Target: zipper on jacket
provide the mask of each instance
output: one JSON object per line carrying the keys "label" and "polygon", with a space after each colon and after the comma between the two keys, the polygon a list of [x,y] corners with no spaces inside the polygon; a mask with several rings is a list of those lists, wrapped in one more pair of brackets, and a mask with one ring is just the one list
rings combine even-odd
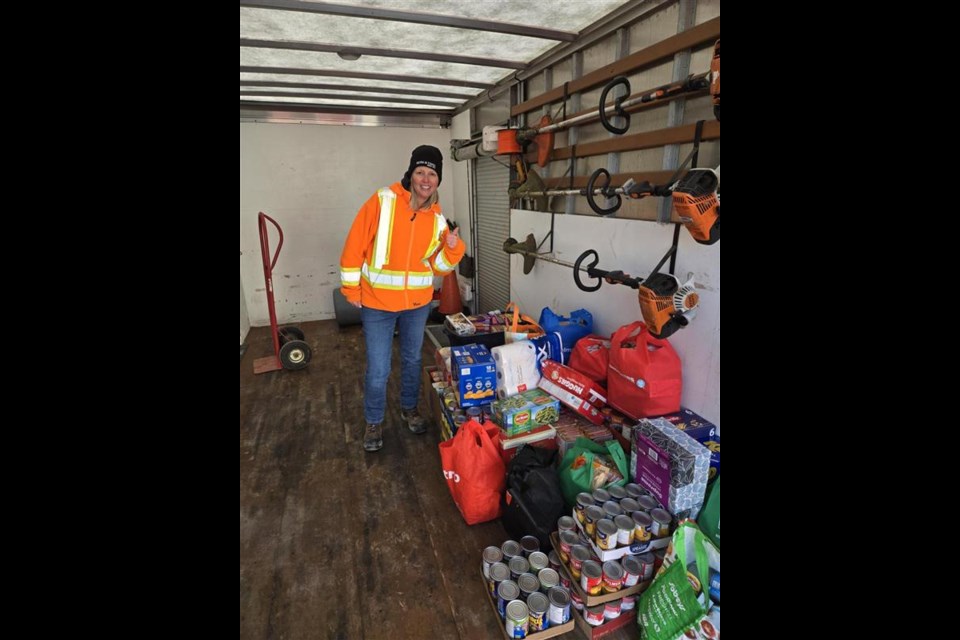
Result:
{"label": "zipper on jacket", "polygon": [[[414,236],[415,224],[416,224],[414,220],[412,220],[409,234],[408,251],[407,258],[405,263],[404,290],[405,309],[410,309],[409,296],[409,277]],[[414,219],[416,216],[416,211],[414,214]]]}

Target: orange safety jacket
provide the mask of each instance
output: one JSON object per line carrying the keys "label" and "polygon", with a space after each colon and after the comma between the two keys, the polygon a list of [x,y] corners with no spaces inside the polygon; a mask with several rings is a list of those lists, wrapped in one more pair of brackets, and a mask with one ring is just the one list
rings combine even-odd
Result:
{"label": "orange safety jacket", "polygon": [[465,244],[460,238],[452,250],[446,244],[448,226],[438,203],[415,213],[410,207],[411,194],[398,182],[375,193],[360,209],[347,236],[340,262],[341,291],[349,302],[359,301],[365,306],[388,311],[403,311],[428,304],[433,294],[433,276],[449,274],[465,253]]}

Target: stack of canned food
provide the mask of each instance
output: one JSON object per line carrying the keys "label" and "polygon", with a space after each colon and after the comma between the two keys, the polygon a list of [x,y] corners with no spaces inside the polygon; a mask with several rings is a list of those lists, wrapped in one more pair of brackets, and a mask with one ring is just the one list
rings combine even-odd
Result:
{"label": "stack of canned food", "polygon": [[548,555],[540,551],[538,538],[526,536],[519,541],[507,540],[500,547],[490,546],[483,550],[483,571],[492,598],[496,600],[499,613],[504,622],[507,635],[512,638],[523,638],[530,634],[570,622],[571,591],[567,588],[560,586],[559,563],[554,552]]}
{"label": "stack of canned food", "polygon": [[670,536],[672,518],[669,512],[661,508],[657,500],[638,485],[631,483],[622,488],[613,486],[606,489],[597,489],[591,493],[583,492],[577,495],[574,513],[588,536],[594,540],[598,548],[605,550],[611,550],[621,546],[628,546],[634,542],[646,542],[654,538],[665,538]]}

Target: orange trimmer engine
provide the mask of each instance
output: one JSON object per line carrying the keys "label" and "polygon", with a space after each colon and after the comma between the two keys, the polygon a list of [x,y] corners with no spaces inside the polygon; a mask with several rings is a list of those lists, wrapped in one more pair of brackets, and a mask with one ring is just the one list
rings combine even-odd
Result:
{"label": "orange trimmer engine", "polygon": [[694,289],[692,279],[682,286],[674,275],[655,272],[639,285],[639,304],[644,321],[653,337],[667,338],[680,328],[686,326],[695,315],[695,310],[699,303],[699,296]]}
{"label": "orange trimmer engine", "polygon": [[708,169],[692,169],[672,187],[673,205],[682,222],[698,243],[708,245],[716,243],[720,238],[720,216],[719,177],[716,171]]}

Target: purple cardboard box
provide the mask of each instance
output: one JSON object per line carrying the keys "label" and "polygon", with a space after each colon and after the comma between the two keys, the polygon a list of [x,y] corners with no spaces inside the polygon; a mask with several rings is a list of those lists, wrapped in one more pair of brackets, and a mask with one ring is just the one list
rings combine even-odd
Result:
{"label": "purple cardboard box", "polygon": [[709,479],[713,480],[720,471],[720,437],[717,433],[717,427],[712,423],[689,409],[683,408],[678,412],[661,416],[679,429],[683,431],[708,448],[711,453]]}

